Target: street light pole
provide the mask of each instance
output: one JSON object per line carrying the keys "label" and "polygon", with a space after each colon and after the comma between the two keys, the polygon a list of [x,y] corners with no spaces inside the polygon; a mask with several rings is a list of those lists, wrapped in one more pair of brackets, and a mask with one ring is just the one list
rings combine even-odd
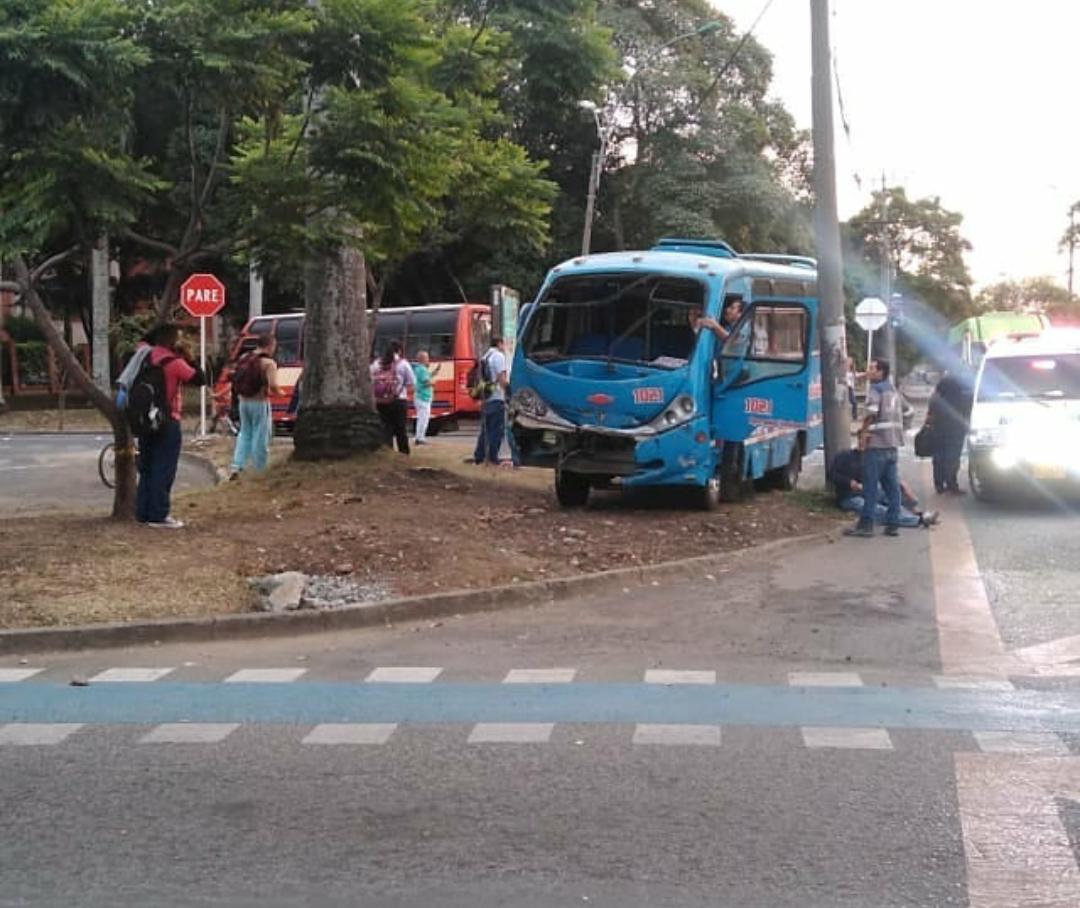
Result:
{"label": "street light pole", "polygon": [[[582,255],[588,255],[591,249],[591,238],[595,209],[595,203],[606,155],[615,127],[614,113],[618,106],[618,97],[611,91],[602,111],[594,102],[586,100],[579,101],[579,107],[592,113],[597,127],[599,145],[593,156],[587,195],[585,218],[582,240]],[[649,54],[635,70],[623,88],[625,92],[634,82],[664,50],[686,39],[711,33],[723,27],[724,23],[718,20],[710,20],[696,29],[679,35],[666,42]]]}
{"label": "street light pole", "polygon": [[830,473],[833,460],[838,453],[850,447],[850,415],[848,407],[846,375],[847,358],[841,257],[835,171],[828,0],[811,0],[812,60],[812,101],[815,205],[814,222],[818,259],[819,313],[825,455],[826,472]]}

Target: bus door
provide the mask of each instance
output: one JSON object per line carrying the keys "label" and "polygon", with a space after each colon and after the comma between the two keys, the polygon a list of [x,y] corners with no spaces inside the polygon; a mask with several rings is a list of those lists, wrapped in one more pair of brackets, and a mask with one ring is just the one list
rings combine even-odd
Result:
{"label": "bus door", "polygon": [[712,397],[712,433],[721,451],[721,466],[743,479],[758,479],[771,470],[782,470],[796,458],[796,474],[806,444],[812,396],[816,394],[820,413],[820,379],[815,380],[817,361],[812,355],[815,307],[805,298],[772,297],[755,299],[721,348],[716,359]]}

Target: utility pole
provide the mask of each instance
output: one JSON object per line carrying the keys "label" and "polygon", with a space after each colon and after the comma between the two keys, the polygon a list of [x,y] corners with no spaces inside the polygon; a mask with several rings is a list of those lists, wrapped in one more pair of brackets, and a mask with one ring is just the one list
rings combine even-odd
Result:
{"label": "utility pole", "polygon": [[891,378],[894,385],[898,387],[899,379],[897,372],[895,333],[893,321],[891,248],[889,230],[888,193],[885,175],[883,171],[882,176],[881,216],[881,251],[880,288],[881,298],[885,303],[889,312],[884,329],[883,337],[884,343],[884,358],[889,362]]}
{"label": "utility pole", "polygon": [[1068,273],[1068,291],[1070,302],[1073,298],[1074,286],[1074,257],[1076,242],[1076,230],[1075,217],[1079,203],[1075,203],[1069,208],[1070,223],[1068,237],[1069,262]]}
{"label": "utility pole", "polygon": [[814,222],[818,262],[819,336],[821,355],[822,393],[826,471],[830,471],[833,458],[840,452],[851,448],[850,417],[846,382],[847,358],[841,251],[836,191],[828,0],[811,0],[812,62],[812,101],[815,205]]}

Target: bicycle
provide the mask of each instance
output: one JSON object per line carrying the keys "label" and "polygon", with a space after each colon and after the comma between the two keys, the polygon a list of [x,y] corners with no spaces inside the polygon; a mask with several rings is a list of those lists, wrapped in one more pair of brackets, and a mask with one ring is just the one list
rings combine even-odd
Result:
{"label": "bicycle", "polygon": [[[98,457],[98,474],[103,484],[110,489],[115,488],[115,463],[116,447],[115,442],[109,442],[101,450]],[[139,454],[137,441],[133,439],[134,467],[137,473],[139,466]]]}

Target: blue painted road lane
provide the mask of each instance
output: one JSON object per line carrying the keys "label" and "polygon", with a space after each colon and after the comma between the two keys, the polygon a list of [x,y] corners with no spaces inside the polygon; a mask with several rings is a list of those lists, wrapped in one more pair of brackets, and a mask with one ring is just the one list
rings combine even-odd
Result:
{"label": "blue painted road lane", "polygon": [[515,684],[444,683],[417,685],[313,682],[285,684],[156,683],[106,684],[85,687],[31,682],[0,686],[0,723],[158,724],[171,722],[308,724],[329,723],[603,723],[706,724],[775,727],[802,726],[1080,733],[1080,692],[941,690],[929,688],[818,688],[729,685],[655,685],[635,683]]}

